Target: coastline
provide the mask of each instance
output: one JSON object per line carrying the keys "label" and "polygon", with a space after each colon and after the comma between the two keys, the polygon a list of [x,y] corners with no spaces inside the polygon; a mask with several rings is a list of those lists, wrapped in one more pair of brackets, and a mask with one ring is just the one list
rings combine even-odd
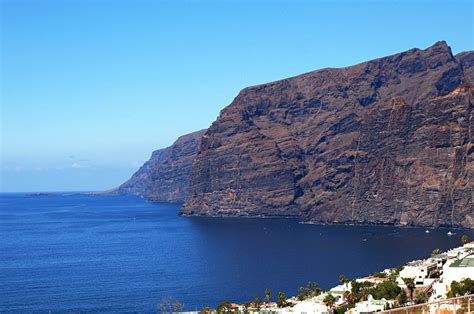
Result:
{"label": "coastline", "polygon": [[[342,275],[339,278],[341,284],[326,290],[319,288],[317,282],[309,282],[305,287],[301,287],[299,295],[286,298],[285,292],[279,292],[276,302],[272,300],[273,295],[269,289],[265,290],[265,301],[259,297],[245,304],[238,304],[227,301],[222,302],[216,309],[206,308],[197,313],[218,313],[227,312],[250,313],[277,313],[281,314],[290,313],[337,313],[354,314],[380,312],[393,312],[397,313],[406,309],[422,311],[424,313],[437,313],[441,310],[445,313],[454,313],[469,311],[474,308],[474,241],[470,242],[468,236],[463,236],[463,245],[451,249],[445,252],[434,250],[431,257],[411,261],[396,268],[388,268],[360,278],[349,279]],[[365,293],[358,296],[358,289],[367,289]],[[372,293],[379,294],[378,299],[374,298]],[[383,286],[382,290],[378,289]]]}

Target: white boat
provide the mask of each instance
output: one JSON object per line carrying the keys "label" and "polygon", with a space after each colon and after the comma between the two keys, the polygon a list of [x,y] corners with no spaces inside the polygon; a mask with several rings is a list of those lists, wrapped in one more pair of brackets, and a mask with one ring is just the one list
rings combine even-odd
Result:
{"label": "white boat", "polygon": [[448,231],[447,235],[450,236],[454,235],[455,234],[450,231]]}
{"label": "white boat", "polygon": [[428,230],[426,230],[425,233],[427,233],[427,234],[431,232]]}

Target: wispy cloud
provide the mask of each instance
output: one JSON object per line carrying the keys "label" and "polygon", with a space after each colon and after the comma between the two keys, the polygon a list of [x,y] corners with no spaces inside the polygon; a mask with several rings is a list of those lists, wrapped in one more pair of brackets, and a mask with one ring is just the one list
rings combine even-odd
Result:
{"label": "wispy cloud", "polygon": [[80,169],[86,168],[89,166],[79,163],[80,162],[75,162],[71,164],[72,169],[73,168]]}

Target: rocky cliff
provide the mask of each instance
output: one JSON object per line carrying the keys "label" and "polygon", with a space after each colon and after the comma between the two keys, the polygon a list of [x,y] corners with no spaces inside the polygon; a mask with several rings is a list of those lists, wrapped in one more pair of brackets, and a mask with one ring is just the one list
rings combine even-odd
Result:
{"label": "rocky cliff", "polygon": [[446,225],[474,227],[474,209],[473,192],[474,158],[472,111],[473,52],[459,54],[456,59],[445,42],[439,42],[425,50],[415,49],[345,68],[329,68],[270,83],[244,89],[221,114],[203,136],[200,149],[194,161],[188,196],[180,214],[189,215],[230,216],[297,216],[309,222],[322,223],[373,223],[434,226]]}
{"label": "rocky cliff", "polygon": [[456,59],[461,65],[465,74],[472,84],[474,83],[474,51],[468,51],[457,54],[455,57]]}
{"label": "rocky cliff", "polygon": [[153,152],[151,158],[127,181],[114,190],[105,192],[106,194],[125,195],[140,195],[154,201],[171,202],[183,202],[188,192],[189,182],[192,164],[199,147],[201,138],[206,130],[203,130],[182,136],[179,138],[169,147]]}

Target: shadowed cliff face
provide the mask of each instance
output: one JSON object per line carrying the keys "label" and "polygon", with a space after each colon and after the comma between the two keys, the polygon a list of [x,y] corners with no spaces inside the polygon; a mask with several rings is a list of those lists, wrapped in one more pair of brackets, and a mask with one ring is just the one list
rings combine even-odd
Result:
{"label": "shadowed cliff face", "polygon": [[466,77],[470,80],[471,84],[474,84],[474,51],[467,51],[458,54],[455,56],[456,60],[460,63],[463,69],[463,71]]}
{"label": "shadowed cliff face", "polygon": [[222,113],[203,136],[200,150],[194,162],[188,198],[180,213],[185,215],[241,216],[249,215],[298,216],[311,222],[410,224],[430,226],[447,225],[474,227],[473,178],[474,172],[472,134],[472,52],[464,53],[454,57],[445,42],[439,42],[425,50],[413,49],[402,53],[341,69],[324,69],[283,80],[244,89]]}
{"label": "shadowed cliff face", "polygon": [[150,158],[131,178],[116,189],[106,192],[106,194],[133,195],[140,195],[154,201],[171,202],[183,202],[188,192],[192,163],[199,148],[201,137],[206,130],[201,130],[181,137],[170,147],[155,151]]}

